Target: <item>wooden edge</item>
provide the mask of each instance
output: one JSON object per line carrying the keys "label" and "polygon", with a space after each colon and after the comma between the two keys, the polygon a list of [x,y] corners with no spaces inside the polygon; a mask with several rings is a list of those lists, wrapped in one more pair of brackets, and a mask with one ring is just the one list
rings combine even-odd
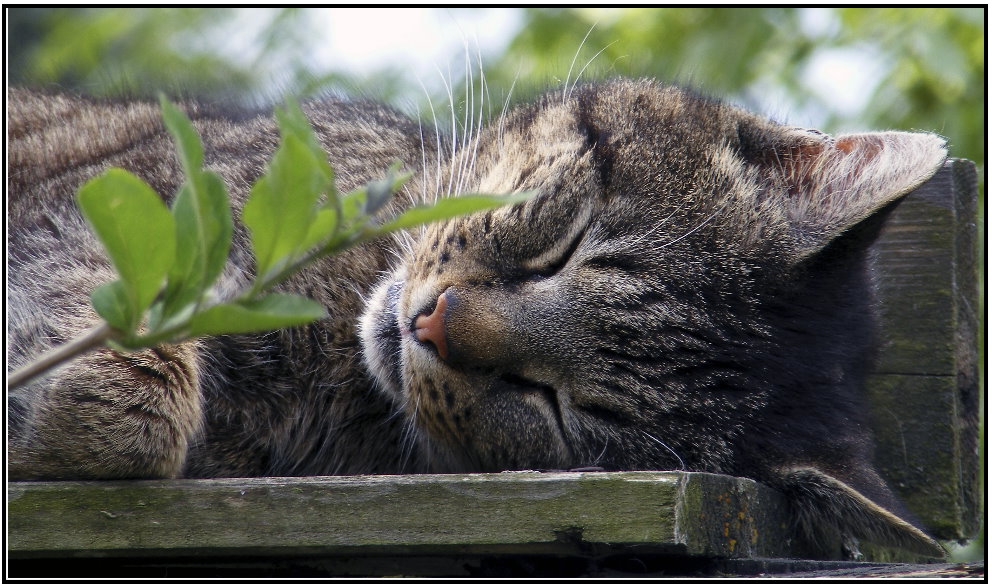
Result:
{"label": "wooden edge", "polygon": [[736,558],[799,555],[791,535],[791,520],[780,494],[749,479],[700,473],[663,472],[575,473],[514,472],[492,474],[281,478],[102,482],[18,482],[8,484],[8,554],[13,558],[117,556],[330,555],[516,553],[567,555],[585,555],[630,550],[643,553]]}
{"label": "wooden edge", "polygon": [[979,225],[977,168],[974,162],[962,159],[952,159],[947,166],[952,166],[955,198],[955,287],[955,302],[954,306],[957,394],[955,407],[957,411],[960,429],[958,436],[958,470],[961,480],[961,538],[970,538],[978,535],[983,527],[984,480],[980,445],[983,386],[980,357],[985,355],[986,339],[978,334],[985,329],[980,316],[985,316],[985,293],[979,272],[984,263],[982,243],[984,242],[983,226]]}

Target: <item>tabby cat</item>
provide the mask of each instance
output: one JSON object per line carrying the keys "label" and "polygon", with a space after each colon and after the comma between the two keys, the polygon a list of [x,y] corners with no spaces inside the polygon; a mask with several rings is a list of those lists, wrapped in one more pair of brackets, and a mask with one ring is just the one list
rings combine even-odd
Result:
{"label": "tabby cat", "polygon": [[[874,345],[871,285],[864,254],[890,205],[934,174],[946,157],[945,142],[932,134],[894,132],[832,136],[777,123],[689,91],[647,80],[615,80],[551,93],[511,112],[458,144],[387,108],[373,103],[323,100],[305,107],[345,191],[379,177],[397,159],[415,174],[383,216],[416,202],[468,192],[537,192],[527,203],[476,214],[374,242],[320,263],[283,286],[324,303],[331,316],[315,325],[254,336],[218,336],[131,353],[97,350],[9,394],[8,471],[14,479],[185,477],[495,471],[522,469],[675,469],[747,476],[784,491],[807,528],[825,529],[940,555],[939,546],[918,529],[874,468],[862,387]],[[113,277],[104,253],[74,206],[73,194],[84,181],[112,165],[134,171],[162,194],[175,193],[181,170],[157,106],[10,90],[8,97],[8,362],[11,369],[97,324],[87,294]],[[205,140],[207,163],[231,186],[237,219],[249,187],[275,149],[278,133],[271,116],[259,113],[232,114],[191,103],[184,106]],[[242,288],[253,271],[246,231],[240,226],[221,290]]]}

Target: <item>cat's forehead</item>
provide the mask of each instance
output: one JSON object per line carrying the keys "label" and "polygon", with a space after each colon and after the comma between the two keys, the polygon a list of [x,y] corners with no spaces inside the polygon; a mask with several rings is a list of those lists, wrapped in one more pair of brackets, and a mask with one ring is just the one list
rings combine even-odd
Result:
{"label": "cat's forehead", "polygon": [[727,103],[681,87],[661,84],[652,80],[618,80],[611,83],[587,86],[576,91],[572,103],[587,133],[598,137],[600,142],[609,142],[625,153],[624,148],[665,150],[668,157],[695,157],[703,150],[736,142],[741,127],[759,126],[765,129],[779,127],[769,120]]}
{"label": "cat's forehead", "polygon": [[605,132],[617,133],[648,132],[648,138],[662,130],[698,133],[700,139],[716,137],[725,132],[733,131],[737,124],[752,122],[760,119],[749,112],[692,90],[647,79],[640,80],[619,79],[610,81],[585,85],[574,89],[560,99],[554,93],[537,102],[537,112],[525,116],[525,123],[537,122],[559,131],[571,124],[580,132],[587,133],[590,127]]}
{"label": "cat's forehead", "polygon": [[496,127],[495,156],[511,166],[528,169],[546,167],[549,161],[557,159],[577,159],[585,152],[591,152],[605,175],[615,167],[634,174],[650,173],[654,169],[663,170],[668,177],[695,175],[716,150],[730,147],[737,151],[742,132],[747,135],[775,135],[795,130],[726,103],[680,87],[661,84],[653,80],[624,80],[585,85],[565,93],[552,93],[516,111]]}

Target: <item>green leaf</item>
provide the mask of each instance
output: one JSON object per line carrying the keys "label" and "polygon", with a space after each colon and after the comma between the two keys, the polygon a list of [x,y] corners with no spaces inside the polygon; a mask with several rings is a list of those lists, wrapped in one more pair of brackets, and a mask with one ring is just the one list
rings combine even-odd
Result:
{"label": "green leaf", "polygon": [[167,302],[163,317],[171,315],[180,308],[199,299],[204,291],[213,284],[224,268],[231,246],[233,230],[232,214],[223,181],[215,172],[193,171],[193,178],[182,187],[173,204],[173,214],[175,218],[177,243],[176,260],[170,272],[166,296]]}
{"label": "green leaf", "polygon": [[141,179],[121,169],[111,169],[87,183],[79,190],[78,201],[81,209],[102,242],[120,277],[122,290],[115,293],[117,300],[126,299],[129,322],[127,330],[135,329],[141,316],[159,293],[175,256],[175,223],[172,215],[159,196]]}
{"label": "green leaf", "polygon": [[301,325],[326,317],[327,313],[324,307],[316,302],[301,296],[282,294],[271,294],[259,300],[247,302],[222,304],[215,306],[196,315],[191,319],[189,333],[190,337],[223,334],[241,334],[268,331]]}
{"label": "green leaf", "polygon": [[428,223],[442,220],[508,205],[513,205],[524,202],[534,196],[536,192],[523,192],[503,196],[481,195],[467,195],[443,199],[432,205],[422,205],[411,208],[394,220],[378,228],[375,233],[381,234],[414,227]]}
{"label": "green leaf", "polygon": [[297,252],[307,235],[311,223],[316,214],[319,197],[326,189],[328,182],[319,162],[301,140],[294,136],[286,136],[271,163],[269,173],[257,181],[243,210],[243,221],[250,230],[254,252],[256,257],[258,278],[261,282],[274,265]]}
{"label": "green leaf", "polygon": [[133,331],[132,324],[136,322],[138,318],[133,315],[126,288],[122,281],[118,280],[98,287],[91,294],[91,301],[96,312],[111,326],[122,331]]}
{"label": "green leaf", "polygon": [[397,161],[389,169],[386,176],[382,179],[369,182],[366,187],[366,199],[364,203],[363,210],[366,215],[371,216],[385,206],[400,189],[412,176],[412,174],[399,174],[402,163]]}
{"label": "green leaf", "polygon": [[283,139],[289,136],[293,136],[304,143],[314,157],[320,170],[329,183],[334,176],[332,168],[327,159],[327,154],[320,144],[309,121],[296,101],[289,101],[284,107],[276,109],[275,116]]}
{"label": "green leaf", "polygon": [[338,222],[338,211],[332,208],[325,208],[318,211],[300,247],[301,250],[308,250],[331,239],[337,233],[340,226]]}
{"label": "green leaf", "polygon": [[183,169],[188,177],[201,169],[204,162],[204,150],[199,136],[188,117],[162,95],[160,95],[160,103],[165,124],[176,143]]}
{"label": "green leaf", "polygon": [[344,195],[341,199],[340,205],[341,205],[342,224],[348,226],[365,217],[364,210],[366,206],[367,195],[367,187],[361,187]]}
{"label": "green leaf", "polygon": [[173,214],[175,218],[177,243],[176,260],[169,273],[166,301],[160,318],[166,319],[181,308],[198,300],[224,268],[230,248],[233,229],[232,216],[223,180],[216,173],[203,171],[204,153],[202,142],[192,123],[186,115],[161,95],[160,102],[165,123],[176,144],[187,179],[173,203]]}
{"label": "green leaf", "polygon": [[[333,180],[333,172],[307,118],[296,102],[290,102],[283,108],[277,109],[276,114],[282,138],[280,146],[270,164],[268,173],[256,183],[243,212],[243,220],[250,230],[257,264],[258,283],[264,282],[270,273],[276,272],[299,253],[330,237],[339,227],[339,204]],[[318,209],[320,198],[326,192],[329,200]]]}

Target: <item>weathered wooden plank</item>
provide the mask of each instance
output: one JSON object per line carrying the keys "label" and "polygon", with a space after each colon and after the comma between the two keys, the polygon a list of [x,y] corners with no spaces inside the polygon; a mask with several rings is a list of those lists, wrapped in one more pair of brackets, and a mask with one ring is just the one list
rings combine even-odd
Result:
{"label": "weathered wooden plank", "polygon": [[552,473],[524,472],[495,474],[233,479],[160,481],[11,483],[8,487],[8,552],[15,557],[75,556],[300,555],[382,552],[444,553],[497,552],[574,554],[592,547],[635,547],[656,553],[729,557],[786,556],[793,552],[789,520],[780,494],[749,480],[701,473]]}
{"label": "weathered wooden plank", "polygon": [[884,373],[956,376],[963,369],[973,372],[977,367],[975,351],[978,298],[976,261],[977,177],[974,163],[964,160],[950,160],[932,179],[909,195],[892,211],[872,249],[882,318],[881,338],[885,344],[880,353],[875,372]]}
{"label": "weathered wooden plank", "polygon": [[973,537],[980,529],[982,493],[980,481],[978,443],[979,390],[977,345],[979,296],[977,224],[977,175],[973,162],[952,159],[928,182],[909,195],[890,214],[873,249],[882,321],[880,335],[883,344],[869,388],[877,446],[876,459],[882,474],[925,525],[939,538],[954,539]]}
{"label": "weathered wooden plank", "polygon": [[968,489],[978,480],[971,465],[977,460],[975,454],[967,453],[956,405],[957,388],[953,377],[906,375],[888,375],[874,379],[871,389],[876,421],[876,460],[880,473],[901,496],[904,502],[934,534],[946,539],[961,539],[975,536],[980,528],[980,509]]}

